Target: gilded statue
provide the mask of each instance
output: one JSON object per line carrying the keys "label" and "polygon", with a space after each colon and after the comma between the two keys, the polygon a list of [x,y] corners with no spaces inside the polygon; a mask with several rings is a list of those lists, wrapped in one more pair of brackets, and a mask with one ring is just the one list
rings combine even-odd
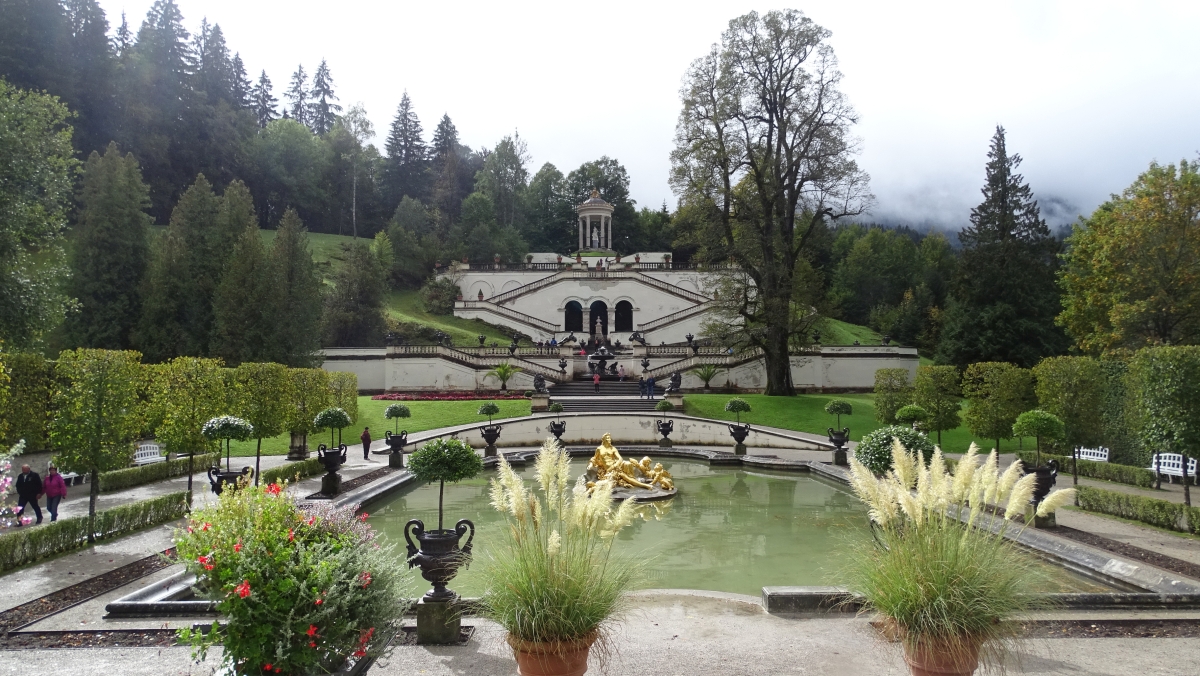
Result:
{"label": "gilded statue", "polygon": [[590,489],[598,481],[607,479],[611,481],[615,488],[637,488],[647,490],[658,488],[668,491],[674,490],[672,477],[663,467],[661,463],[653,463],[649,457],[644,457],[640,462],[622,458],[617,448],[612,445],[611,435],[605,433],[586,469],[587,485]]}

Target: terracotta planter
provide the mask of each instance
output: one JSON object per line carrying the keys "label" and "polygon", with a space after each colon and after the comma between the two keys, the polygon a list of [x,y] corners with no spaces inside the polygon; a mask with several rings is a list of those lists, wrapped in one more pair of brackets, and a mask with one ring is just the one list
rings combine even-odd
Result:
{"label": "terracotta planter", "polygon": [[584,638],[570,642],[558,642],[548,643],[524,641],[509,635],[507,639],[518,665],[518,675],[523,676],[581,676],[586,673],[590,646],[597,638],[594,633]]}
{"label": "terracotta planter", "polygon": [[942,646],[936,644],[919,644],[911,648],[905,646],[905,660],[913,676],[970,676],[975,673],[978,665],[979,644],[973,643],[965,654],[952,654]]}

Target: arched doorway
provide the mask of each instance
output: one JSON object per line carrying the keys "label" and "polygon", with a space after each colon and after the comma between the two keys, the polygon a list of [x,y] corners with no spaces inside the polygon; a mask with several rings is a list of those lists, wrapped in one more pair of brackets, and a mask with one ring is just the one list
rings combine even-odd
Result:
{"label": "arched doorway", "polygon": [[615,315],[614,320],[616,332],[633,332],[633,307],[631,303],[623,300],[618,302],[615,307]]}
{"label": "arched doorway", "polygon": [[[590,314],[587,325],[585,329],[589,334],[598,334],[602,336],[608,335],[608,309],[606,304],[602,301],[594,301],[590,307]],[[595,328],[599,322],[599,331]]]}
{"label": "arched doorway", "polygon": [[564,330],[569,331],[583,331],[583,318],[582,307],[580,303],[576,301],[569,301],[565,307]]}

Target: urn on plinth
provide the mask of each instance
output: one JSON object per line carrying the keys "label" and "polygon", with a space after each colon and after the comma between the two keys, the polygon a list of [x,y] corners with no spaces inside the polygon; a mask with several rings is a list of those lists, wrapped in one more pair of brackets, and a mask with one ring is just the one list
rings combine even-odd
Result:
{"label": "urn on plinth", "polygon": [[735,441],[735,455],[745,455],[747,450],[744,442],[751,430],[750,424],[729,424],[728,428]]}
{"label": "urn on plinth", "polygon": [[321,443],[318,447],[318,461],[326,468],[326,474],[322,477],[321,494],[328,496],[340,494],[341,478],[337,470],[347,461],[347,446],[343,443],[334,448],[330,448]]}
{"label": "urn on plinth", "polygon": [[850,431],[848,427],[840,431],[832,428],[828,428],[828,438],[830,443],[834,445],[834,465],[846,466],[848,464],[845,446],[849,440]]}
{"label": "urn on plinth", "polygon": [[668,436],[673,432],[673,420],[656,420],[656,427],[658,431],[662,436],[658,443],[660,447],[671,447],[672,443]]}
{"label": "urn on plinth", "polygon": [[389,467],[398,468],[403,468],[403,451],[408,442],[407,439],[407,432],[406,430],[394,435],[391,431],[385,431],[385,439],[390,451],[389,456]]}
{"label": "urn on plinth", "polygon": [[494,457],[497,455],[496,442],[500,437],[502,425],[485,425],[480,428],[481,435],[486,443],[485,450],[485,457]]}

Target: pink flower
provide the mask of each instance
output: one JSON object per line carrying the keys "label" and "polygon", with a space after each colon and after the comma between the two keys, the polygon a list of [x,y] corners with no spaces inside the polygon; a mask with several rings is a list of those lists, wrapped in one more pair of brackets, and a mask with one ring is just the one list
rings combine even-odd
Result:
{"label": "pink flower", "polygon": [[244,598],[248,597],[251,593],[251,589],[248,580],[245,580],[234,588],[239,597]]}
{"label": "pink flower", "polygon": [[371,584],[373,580],[372,575],[368,572],[364,571],[359,578],[362,583],[362,587],[365,588]]}
{"label": "pink flower", "polygon": [[209,522],[205,522],[202,527],[200,531],[205,532],[209,530],[211,526]]}
{"label": "pink flower", "polygon": [[294,539],[294,533],[292,529],[289,529],[288,532],[287,537],[288,541],[293,541]]}

